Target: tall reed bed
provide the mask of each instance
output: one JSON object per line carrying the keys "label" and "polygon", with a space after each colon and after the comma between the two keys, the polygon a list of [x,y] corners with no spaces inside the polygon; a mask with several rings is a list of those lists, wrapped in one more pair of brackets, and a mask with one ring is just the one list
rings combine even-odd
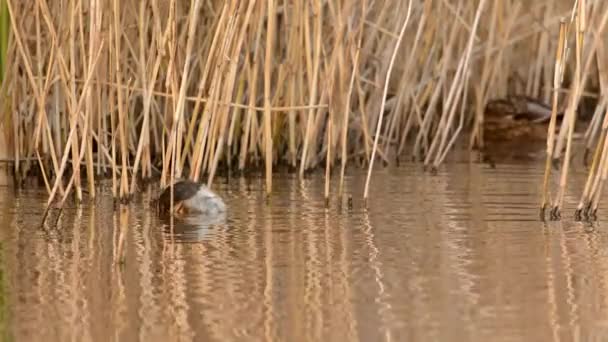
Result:
{"label": "tall reed bed", "polygon": [[[605,29],[608,22],[608,8],[602,4],[593,5],[587,0],[576,0],[573,5],[570,16],[562,19],[557,30],[558,34],[553,77],[552,116],[549,124],[547,142],[547,155],[541,207],[541,218],[545,220],[545,209],[551,205],[550,218],[557,219],[561,216],[561,210],[568,182],[568,174],[572,157],[573,134],[579,112],[578,107],[586,88],[596,88],[599,100],[584,136],[585,157],[593,151],[586,184],[575,213],[575,218],[594,218],[598,208],[605,180],[608,173],[606,135],[608,131],[608,117],[605,113],[608,98],[606,78],[606,63],[605,46],[606,38]],[[565,115],[560,127],[559,134],[555,134],[557,108],[564,77],[568,64],[572,65],[571,80],[569,88],[564,100],[566,104]],[[561,163],[557,196],[551,199],[549,181],[552,161]]]}
{"label": "tall reed bed", "polygon": [[[560,18],[571,14],[572,1],[487,1],[315,0],[219,1],[147,0],[137,1],[101,0],[25,1],[7,0],[11,29],[8,45],[7,81],[2,86],[10,96],[3,112],[2,131],[11,146],[4,158],[14,161],[15,173],[21,177],[33,170],[39,170],[49,194],[49,204],[72,193],[81,201],[84,192],[94,198],[96,178],[111,176],[114,196],[125,200],[138,190],[139,181],[159,174],[163,186],[180,176],[212,183],[219,169],[246,170],[259,167],[265,171],[267,193],[271,193],[273,169],[285,164],[300,174],[324,166],[327,198],[331,179],[339,181],[341,193],[346,164],[370,167],[364,197],[368,195],[374,159],[391,164],[399,157],[417,159],[430,168],[440,166],[463,132],[471,128],[469,146],[483,146],[483,109],[488,99],[518,92],[550,101],[554,87],[553,73]],[[584,34],[603,34],[600,18],[608,9],[603,1],[580,2],[592,13]],[[599,83],[604,76],[593,62],[591,68],[565,67],[564,72],[587,78],[587,84]],[[605,39],[596,44],[599,57]]]}

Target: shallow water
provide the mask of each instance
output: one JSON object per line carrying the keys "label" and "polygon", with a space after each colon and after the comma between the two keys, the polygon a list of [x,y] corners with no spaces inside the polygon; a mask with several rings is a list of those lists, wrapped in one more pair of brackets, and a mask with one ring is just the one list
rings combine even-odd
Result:
{"label": "shallow water", "polygon": [[334,196],[328,209],[324,207],[322,174],[314,174],[303,180],[292,174],[278,175],[274,180],[274,193],[267,203],[262,178],[219,178],[214,187],[226,200],[230,210],[226,217],[206,222],[175,223],[174,229],[154,215],[149,206],[155,192],[145,190],[130,206],[115,211],[106,188],[94,203],[65,210],[56,227],[40,226],[46,195],[44,189],[13,190],[5,187],[0,193],[0,333],[5,341],[249,341],[264,340],[291,341],[600,341],[608,339],[608,239],[605,208],[595,224],[572,222],[572,212],[584,183],[584,169],[579,165],[573,174],[563,221],[544,224],[538,221],[539,191],[543,157],[533,153],[522,158],[497,159],[495,170],[486,164],[453,161],[441,167],[435,177],[422,171],[419,163],[375,170],[369,206],[365,211],[361,198],[366,173],[351,168],[345,191],[353,196],[352,208]]}

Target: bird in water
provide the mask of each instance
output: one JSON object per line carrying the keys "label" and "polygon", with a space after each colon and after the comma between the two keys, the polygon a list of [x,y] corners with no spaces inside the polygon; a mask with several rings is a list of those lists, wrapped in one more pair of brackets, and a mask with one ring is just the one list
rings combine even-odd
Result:
{"label": "bird in water", "polygon": [[187,180],[181,180],[166,188],[165,188],[157,202],[159,213],[164,214],[168,214],[171,209],[171,188],[173,188],[173,212],[178,215],[190,214],[217,215],[226,211],[226,206],[224,202],[219,196],[204,185],[200,183]]}
{"label": "bird in water", "polygon": [[[515,139],[532,140],[546,140],[547,134],[547,124],[551,116],[551,108],[547,105],[535,99],[525,96],[512,96],[505,99],[498,99],[490,101],[487,105],[485,110],[484,137],[489,140],[500,141],[507,141]],[[563,116],[563,110],[557,113],[558,120],[561,120]]]}

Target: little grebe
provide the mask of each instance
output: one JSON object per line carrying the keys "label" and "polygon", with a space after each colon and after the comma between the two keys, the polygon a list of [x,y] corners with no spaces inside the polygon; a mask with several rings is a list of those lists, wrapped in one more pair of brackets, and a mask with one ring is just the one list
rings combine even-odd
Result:
{"label": "little grebe", "polygon": [[[214,215],[226,211],[226,206],[222,199],[203,184],[187,180],[181,180],[173,184],[174,213],[179,214],[201,214]],[[158,200],[158,209],[161,214],[166,214],[170,212],[171,186],[169,186],[162,193]]]}

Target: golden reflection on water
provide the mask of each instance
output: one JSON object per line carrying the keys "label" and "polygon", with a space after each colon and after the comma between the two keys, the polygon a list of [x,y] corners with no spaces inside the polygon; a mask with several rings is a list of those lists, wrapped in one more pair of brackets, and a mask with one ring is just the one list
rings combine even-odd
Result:
{"label": "golden reflection on water", "polygon": [[[608,278],[608,237],[601,221],[592,225],[568,221],[543,223],[537,221],[539,169],[522,164],[499,164],[495,170],[480,164],[450,164],[435,177],[420,171],[418,164],[377,171],[373,184],[372,200],[367,211],[360,200],[364,174],[355,174],[347,180],[347,192],[355,197],[353,209],[334,197],[328,209],[324,207],[322,176],[300,180],[290,174],[276,178],[277,192],[266,202],[261,179],[234,179],[219,185],[219,193],[225,197],[231,212],[219,219],[169,223],[155,216],[150,204],[155,192],[146,190],[131,205],[114,208],[108,193],[101,192],[95,203],[65,209],[55,225],[39,227],[46,198],[43,189],[14,191],[3,187],[0,198],[0,280],[0,323],[11,341],[251,341],[258,340],[305,341],[455,341],[521,340],[596,341],[608,339],[608,306],[606,282]],[[585,182],[580,171],[572,186],[572,194],[580,190]],[[572,210],[577,197],[572,195],[565,211]]]}

